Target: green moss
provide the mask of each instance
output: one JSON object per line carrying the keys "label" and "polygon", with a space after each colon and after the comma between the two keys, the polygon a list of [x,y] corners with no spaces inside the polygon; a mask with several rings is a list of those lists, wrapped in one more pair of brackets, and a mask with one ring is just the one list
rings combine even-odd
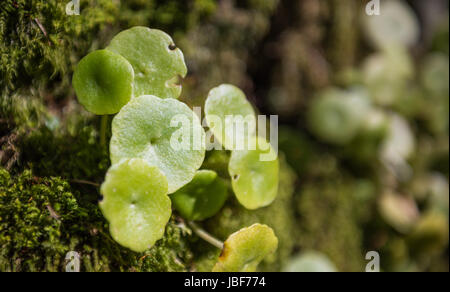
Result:
{"label": "green moss", "polygon": [[41,126],[43,121],[45,120],[46,111],[45,107],[39,100],[34,98],[32,99],[22,95],[18,94],[7,95],[4,93],[1,98],[0,103],[0,113],[2,117],[2,121],[8,128],[10,130],[15,127],[20,128],[15,130],[21,132],[19,131],[29,128],[33,128]]}
{"label": "green moss", "polygon": [[[84,111],[78,106],[69,106],[65,108],[65,116],[61,117],[51,114],[38,97],[31,95],[27,96],[19,95],[11,95],[0,102],[0,112],[5,119],[0,121],[0,133],[6,137],[10,137],[6,143],[0,142],[0,151],[7,152],[13,148],[17,157],[12,165],[16,171],[21,172],[21,169],[32,168],[35,174],[41,177],[58,176],[68,179],[87,179],[96,180],[101,179],[110,163],[106,149],[98,146],[97,124],[100,123],[100,119],[91,115]],[[6,165],[9,161],[1,161]]]}
{"label": "green moss", "polygon": [[109,166],[109,158],[106,149],[99,147],[97,131],[93,125],[87,125],[77,129],[77,135],[72,135],[68,133],[56,134],[46,128],[28,134],[22,138],[19,145],[21,153],[21,161],[22,166],[32,168],[35,173],[40,176],[60,176],[70,180],[75,179],[92,180],[95,182],[100,182]]}
{"label": "green moss", "polygon": [[298,223],[300,233],[299,244],[300,248],[306,250],[317,250],[327,254],[336,265],[340,271],[364,271],[363,237],[361,225],[362,220],[357,217],[365,212],[361,210],[370,210],[370,205],[365,199],[361,201],[362,197],[357,199],[360,193],[359,188],[354,188],[352,184],[354,182],[343,179],[336,175],[335,178],[330,178],[309,182],[302,186],[302,190],[298,199],[298,212],[300,216]]}
{"label": "green moss", "polygon": [[167,0],[130,0],[121,2],[121,9],[122,11],[118,17],[121,27],[143,26],[156,27],[165,31],[176,33],[182,33],[196,25],[202,19],[208,16],[214,12],[216,8],[216,0],[193,0],[189,1]]}
{"label": "green moss", "polygon": [[167,227],[165,237],[157,243],[155,247],[142,254],[135,253],[121,247],[113,241],[109,234],[107,224],[97,206],[97,192],[95,188],[91,191],[80,191],[75,189],[66,181],[58,177],[40,178],[33,175],[31,171],[27,170],[13,178],[5,169],[0,169],[0,246],[2,247],[0,255],[0,271],[63,271],[65,264],[65,255],[70,251],[76,251],[81,255],[81,271],[184,271],[193,254],[186,247],[186,240],[183,230],[172,220]]}
{"label": "green moss", "polygon": [[355,62],[355,59],[358,48],[358,31],[354,29],[355,25],[358,20],[359,12],[364,8],[360,1],[351,0],[345,1],[333,0],[329,0],[330,11],[332,24],[330,27],[330,34],[327,38],[328,46],[328,54],[330,59],[333,64],[335,69],[340,70],[353,66]]}
{"label": "green moss", "polygon": [[25,134],[30,132],[37,128],[44,127],[46,123],[50,121],[50,116],[46,108],[38,99],[25,97],[17,93],[10,95],[3,93],[0,100],[0,164],[9,169],[16,165],[16,164],[20,158],[20,150],[17,145],[19,141]]}
{"label": "green moss", "polygon": [[16,89],[22,86],[41,81],[50,77],[61,80],[63,84],[67,85],[69,81],[68,77],[76,61],[74,55],[89,48],[95,33],[102,30],[105,24],[112,23],[117,9],[111,1],[105,0],[97,0],[82,4],[83,13],[78,17],[66,15],[65,8],[68,1],[47,1],[41,0],[37,1],[25,0],[4,0],[0,12],[0,54],[1,58],[0,67],[0,88]]}

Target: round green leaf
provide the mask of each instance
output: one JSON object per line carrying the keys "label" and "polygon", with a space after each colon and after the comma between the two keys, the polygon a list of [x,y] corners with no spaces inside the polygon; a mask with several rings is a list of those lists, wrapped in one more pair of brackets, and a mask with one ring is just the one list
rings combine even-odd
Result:
{"label": "round green leaf", "polygon": [[429,92],[438,96],[448,96],[449,92],[449,58],[447,55],[440,53],[433,53],[426,57],[421,71],[422,77],[422,82],[424,86]]}
{"label": "round green leaf", "polygon": [[170,196],[176,210],[178,210],[183,217],[189,220],[203,220],[213,216],[221,209],[224,204],[227,197],[227,187],[224,181],[218,177],[216,172],[209,170],[199,170],[196,174],[193,180],[188,184]]}
{"label": "round green leaf", "polygon": [[358,133],[366,115],[370,109],[370,101],[367,95],[364,91],[357,90],[348,92],[337,89],[329,89],[313,100],[308,112],[308,121],[311,131],[319,138],[325,142],[339,145],[343,145],[352,141]]}
{"label": "round green leaf", "polygon": [[363,82],[370,92],[371,99],[377,104],[387,106],[398,103],[399,101],[405,93],[405,89],[410,88],[410,83],[414,78],[416,73],[415,72],[414,63],[408,50],[402,47],[388,47],[379,52],[373,54],[366,58],[362,66],[362,80]]}
{"label": "round green leaf", "polygon": [[187,69],[182,51],[176,47],[171,37],[162,31],[145,27],[134,27],[120,33],[113,38],[107,49],[121,55],[127,59],[133,67],[135,72],[134,93],[135,96],[148,95],[155,95],[162,98],[178,98],[181,93],[182,88],[180,84],[180,79],[185,77],[187,73]]}
{"label": "round green leaf", "polygon": [[137,252],[142,252],[154,245],[156,241],[163,237],[166,224],[169,220],[171,215],[171,201],[167,194],[168,188],[167,181],[165,177],[157,167],[151,166],[143,160],[139,159],[131,159],[112,166],[108,171],[104,182],[101,187],[101,192],[104,198],[100,203],[100,207],[105,217],[110,222],[110,232],[112,236],[119,244]]}
{"label": "round green leaf", "polygon": [[166,176],[169,186],[169,194],[174,192],[191,181],[204,160],[205,153],[204,140],[205,134],[198,118],[187,105],[174,99],[163,99],[153,96],[142,96],[133,99],[114,117],[112,124],[112,136],[110,146],[110,153],[112,164],[118,163],[121,159],[136,158],[142,158],[152,165],[157,166]]}
{"label": "round green leaf", "polygon": [[110,51],[104,50],[100,50],[91,53],[82,59],[75,70],[73,78],[73,85],[79,101],[87,110],[98,115],[115,114],[130,100],[133,94],[133,88],[134,72],[132,67],[126,59],[119,55]]}
{"label": "round green leaf", "polygon": [[244,228],[233,234],[225,241],[223,250],[216,264],[213,269],[213,272],[251,272],[255,271],[259,263],[267,256],[275,252],[278,245],[278,240],[271,228],[265,225],[255,224],[249,227]]}
{"label": "round green leaf", "polygon": [[232,150],[239,146],[238,141],[243,142],[247,140],[249,136],[253,136],[256,130],[256,116],[251,104],[247,101],[245,94],[238,88],[232,85],[222,85],[211,90],[206,101],[205,106],[206,121],[209,127],[218,141],[228,150]]}
{"label": "round green leaf", "polygon": [[277,156],[274,150],[267,141],[259,137],[253,137],[250,141],[249,145],[256,145],[255,150],[245,150],[233,151],[229,163],[229,173],[232,180],[232,188],[239,202],[248,209],[255,209],[266,206],[272,203],[276,197],[278,192],[279,172],[279,164]]}
{"label": "round green leaf", "polygon": [[284,268],[283,271],[286,272],[337,272],[337,268],[335,266],[330,260],[329,258],[321,253],[313,251],[307,251],[309,252],[304,252],[290,260]]}

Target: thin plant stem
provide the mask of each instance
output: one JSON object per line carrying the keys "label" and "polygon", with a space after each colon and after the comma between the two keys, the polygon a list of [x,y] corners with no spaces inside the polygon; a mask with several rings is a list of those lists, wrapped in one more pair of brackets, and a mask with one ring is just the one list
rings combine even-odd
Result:
{"label": "thin plant stem", "polygon": [[97,187],[100,187],[100,184],[97,183],[84,180],[73,179],[69,181],[71,182],[81,184],[89,185]]}
{"label": "thin plant stem", "polygon": [[217,239],[207,232],[198,226],[198,225],[191,221],[188,221],[188,224],[192,229],[198,236],[212,245],[222,250],[224,245],[225,244],[221,241]]}
{"label": "thin plant stem", "polygon": [[106,144],[106,133],[109,117],[108,119],[108,115],[103,115],[101,118],[100,138],[100,144],[103,148]]}

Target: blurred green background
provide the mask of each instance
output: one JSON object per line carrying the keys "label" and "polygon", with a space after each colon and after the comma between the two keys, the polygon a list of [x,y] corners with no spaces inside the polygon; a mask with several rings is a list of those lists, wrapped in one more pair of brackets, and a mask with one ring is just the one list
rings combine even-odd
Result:
{"label": "blurred green background", "polygon": [[[448,271],[449,195],[449,35],[448,0],[381,0],[380,16],[365,14],[367,0],[134,0],[80,0],[81,16],[70,16],[64,13],[68,0],[3,0],[0,7],[0,239],[0,271],[63,271],[67,251],[75,250],[81,254],[83,271],[208,271],[220,252],[194,236],[178,215],[174,215],[167,228],[165,237],[153,248],[142,254],[134,253],[117,245],[109,236],[107,224],[97,207],[98,189],[86,182],[101,183],[109,164],[108,151],[98,145],[99,118],[88,113],[77,102],[71,84],[72,73],[79,59],[91,51],[104,47],[118,31],[137,25],[161,29],[171,34],[185,55],[190,74],[183,82],[182,100],[192,106],[202,106],[209,90],[222,83],[231,83],[242,88],[260,114],[279,115],[279,142],[281,165],[279,197],[271,206],[251,212],[241,208],[232,196],[220,214],[202,223],[204,228],[222,240],[239,228],[258,222],[270,224],[280,241],[278,252],[260,266],[261,271],[302,270],[365,271],[367,251],[378,251],[382,271]],[[227,152],[209,152],[203,168],[215,168],[225,178],[228,158]]]}

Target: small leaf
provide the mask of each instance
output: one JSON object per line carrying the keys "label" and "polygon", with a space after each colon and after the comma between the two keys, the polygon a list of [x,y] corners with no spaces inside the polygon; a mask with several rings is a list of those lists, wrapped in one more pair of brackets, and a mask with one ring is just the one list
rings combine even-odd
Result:
{"label": "small leaf", "polygon": [[376,104],[384,106],[391,106],[400,102],[404,95],[406,89],[410,87],[411,82],[415,79],[416,72],[414,61],[407,48],[394,46],[386,48],[367,57],[362,65],[362,82],[367,87],[370,92],[370,97]]}
{"label": "small leaf", "polygon": [[285,272],[337,272],[337,269],[334,264],[330,261],[328,257],[318,252],[312,251],[307,251],[309,252],[304,252],[296,256],[287,263],[283,270]]}
{"label": "small leaf", "polygon": [[[272,203],[276,197],[278,192],[279,172],[279,163],[274,150],[268,142],[259,137],[253,137],[248,145],[252,144],[256,145],[255,150],[247,150],[233,151],[229,163],[229,173],[232,180],[232,188],[239,202],[248,209],[255,209],[266,206]],[[263,161],[261,155],[268,155],[276,159],[268,161]]]}
{"label": "small leaf", "polygon": [[437,96],[449,96],[449,58],[446,54],[440,53],[432,53],[426,57],[422,66],[421,75],[421,79],[424,86],[429,92]]}
{"label": "small leaf", "polygon": [[105,50],[100,50],[91,53],[82,59],[75,70],[73,78],[73,85],[79,101],[87,110],[98,115],[115,114],[131,99],[133,92],[133,85],[134,75],[133,68],[127,60],[118,54]]}
{"label": "small leaf", "polygon": [[209,170],[199,170],[196,174],[193,180],[188,184],[170,196],[172,200],[175,209],[178,210],[183,217],[189,220],[203,220],[213,216],[221,209],[224,204],[227,197],[227,187],[224,181],[218,177],[216,172]]}
{"label": "small leaf", "polygon": [[120,33],[114,37],[107,49],[123,56],[130,62],[135,71],[134,96],[149,95],[154,95],[163,98],[178,98],[181,93],[182,88],[180,84],[180,79],[185,77],[187,73],[187,68],[184,59],[183,53],[175,46],[171,37],[162,31],[145,27],[134,27]]}
{"label": "small leaf", "polygon": [[314,99],[308,112],[308,121],[311,131],[319,138],[325,142],[340,145],[344,145],[352,141],[358,133],[361,128],[363,121],[370,109],[370,101],[365,91],[361,90],[345,91],[332,88],[324,92]]}
{"label": "small leaf", "polygon": [[208,125],[216,138],[227,150],[231,150],[235,149],[239,142],[243,143],[249,136],[253,136],[256,130],[256,120],[255,113],[251,105],[247,100],[245,94],[238,88],[232,85],[222,85],[211,90],[205,104],[205,112]]}
{"label": "small leaf", "polygon": [[400,233],[409,233],[414,226],[420,218],[420,213],[416,203],[414,199],[409,197],[404,196],[387,192],[380,197],[378,204],[380,214],[383,219]]}
{"label": "small leaf", "polygon": [[107,172],[105,181],[100,188],[104,199],[100,202],[100,207],[105,217],[110,222],[110,232],[113,238],[120,244],[137,252],[142,252],[153,246],[156,241],[163,237],[166,225],[171,215],[171,202],[167,194],[168,188],[167,181],[165,177],[157,167],[151,166],[143,160],[139,159],[131,159],[112,166]]}
{"label": "small leaf", "polygon": [[[114,117],[112,124],[112,136],[110,146],[110,153],[112,164],[119,163],[122,159],[137,158],[142,158],[152,165],[157,166],[167,178],[169,187],[169,194],[174,192],[191,181],[204,160],[205,153],[204,140],[205,134],[198,118],[187,105],[174,99],[163,99],[153,96],[142,96],[133,99]],[[173,121],[180,121],[182,125],[177,122],[172,125]],[[178,146],[173,144],[180,142]]]}
{"label": "small leaf", "polygon": [[223,250],[216,264],[213,269],[214,272],[251,272],[255,271],[258,265],[266,256],[275,252],[278,245],[278,240],[271,228],[265,225],[255,224],[249,227],[244,228],[233,234],[225,241]]}

